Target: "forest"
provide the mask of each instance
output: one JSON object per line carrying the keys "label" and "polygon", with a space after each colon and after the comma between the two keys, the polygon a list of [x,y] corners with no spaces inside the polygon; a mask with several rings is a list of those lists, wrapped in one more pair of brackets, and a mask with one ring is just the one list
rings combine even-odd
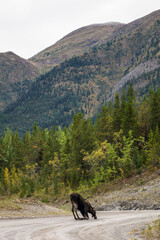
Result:
{"label": "forest", "polygon": [[[36,80],[31,83],[29,79],[11,84],[6,93],[2,91],[3,100],[7,107],[2,111],[0,111],[0,136],[3,135],[6,126],[14,132],[17,130],[21,138],[27,131],[32,131],[32,127],[35,121],[39,127],[43,129],[47,128],[50,129],[54,126],[70,127],[74,114],[81,111],[85,118],[91,117],[95,119],[102,105],[107,99],[111,97],[114,90],[114,86],[122,80],[127,74],[132,73],[135,78],[131,78],[131,74],[129,80],[133,83],[136,92],[135,95],[142,96],[146,93],[148,96],[148,91],[151,85],[155,90],[159,85],[159,70],[158,66],[159,60],[159,20],[142,27],[133,25],[133,29],[128,29],[129,32],[123,33],[103,44],[98,45],[92,48],[87,52],[79,56],[74,56],[58,65],[51,70],[39,76]],[[8,102],[8,93],[14,100],[10,105]],[[129,82],[126,82],[122,88],[127,88]],[[151,69],[146,66],[154,65],[155,69]],[[118,91],[122,95],[122,89],[118,89]],[[140,73],[137,72],[137,68],[140,69]],[[16,100],[14,96],[18,96]]]}
{"label": "forest", "polygon": [[144,96],[140,101],[136,96],[131,83],[127,90],[123,90],[121,97],[116,91],[114,100],[101,108],[94,122],[90,119],[85,119],[81,112],[75,113],[73,116],[72,122],[69,127],[65,127],[55,126],[51,129],[41,129],[35,121],[32,131],[27,131],[22,138],[17,132],[13,132],[8,128],[0,139],[0,195],[5,196],[9,196],[17,194],[20,198],[34,196],[40,196],[43,201],[47,201],[46,196],[58,196],[63,193],[67,193],[74,190],[85,189],[89,189],[96,191],[100,184],[106,184],[117,179],[125,179],[137,174],[139,174],[148,169],[155,170],[159,168],[160,164],[160,89],[155,90],[151,89],[148,96]]}

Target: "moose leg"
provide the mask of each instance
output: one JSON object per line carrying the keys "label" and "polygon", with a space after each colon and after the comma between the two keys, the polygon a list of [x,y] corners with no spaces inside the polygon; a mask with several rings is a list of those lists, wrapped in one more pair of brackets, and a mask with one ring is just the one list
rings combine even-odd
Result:
{"label": "moose leg", "polygon": [[75,219],[76,221],[78,219],[75,214],[75,212],[73,208],[72,207],[72,212]]}
{"label": "moose leg", "polygon": [[80,219],[82,220],[88,220],[89,219],[88,212],[86,211],[82,211],[84,212],[81,212],[83,216],[84,217]]}
{"label": "moose leg", "polygon": [[[75,215],[78,216],[74,219],[79,220],[83,220],[85,218],[80,218],[77,211],[77,208],[74,208]],[[83,217],[84,217],[84,213],[81,211],[80,211]]]}
{"label": "moose leg", "polygon": [[72,208],[72,212],[75,219],[76,220],[80,219],[79,218],[77,211],[77,209],[74,205]]}
{"label": "moose leg", "polygon": [[88,212],[85,212],[84,215],[84,220],[88,220],[89,218]]}
{"label": "moose leg", "polygon": [[85,220],[88,220],[89,219],[88,210],[88,205],[86,205],[84,209],[84,214],[83,215]]}
{"label": "moose leg", "polygon": [[89,218],[89,216],[87,212],[85,215],[85,220],[88,220]]}
{"label": "moose leg", "polygon": [[77,209],[75,211],[77,218],[77,220],[81,220],[81,219],[78,214]]}
{"label": "moose leg", "polygon": [[77,204],[73,203],[72,208],[72,212],[75,219],[76,220],[80,219],[77,212],[78,207]]}

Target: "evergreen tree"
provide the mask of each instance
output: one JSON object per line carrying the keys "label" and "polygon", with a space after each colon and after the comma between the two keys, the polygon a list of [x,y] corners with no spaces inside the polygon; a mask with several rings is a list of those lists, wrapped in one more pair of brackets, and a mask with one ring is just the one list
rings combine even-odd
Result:
{"label": "evergreen tree", "polygon": [[15,164],[15,154],[13,146],[13,132],[11,130],[7,129],[7,130],[4,134],[1,141],[1,150],[0,157],[3,168],[7,167],[9,170],[12,169],[12,168]]}
{"label": "evergreen tree", "polygon": [[154,167],[159,167],[160,165],[160,142],[159,138],[160,140],[160,135],[158,125],[156,128],[156,133],[154,134],[155,133],[151,130],[149,134],[149,139],[147,143],[147,148],[146,150],[148,155],[147,162],[149,166],[153,168]]}
{"label": "evergreen tree", "polygon": [[140,135],[144,137],[146,141],[148,138],[149,131],[150,125],[150,106],[148,101],[146,97],[147,96],[144,96],[143,101],[139,108],[138,117],[138,123],[140,131]]}
{"label": "evergreen tree", "polygon": [[131,82],[128,88],[127,95],[127,99],[129,100],[130,99],[134,100],[135,98],[134,88],[133,87],[132,82]]}
{"label": "evergreen tree", "polygon": [[21,140],[18,134],[18,132],[16,132],[12,137],[12,142],[14,153],[14,167],[17,168],[22,169],[24,167],[25,163],[24,158],[24,154],[23,145]]}
{"label": "evergreen tree", "polygon": [[120,109],[120,113],[121,125],[121,129],[123,129],[125,119],[125,115],[126,103],[126,94],[124,89],[123,89],[121,102]]}
{"label": "evergreen tree", "polygon": [[132,85],[131,83],[127,93],[127,102],[125,104],[124,117],[123,115],[122,127],[124,134],[127,136],[130,130],[132,131],[134,137],[137,137],[138,135],[138,120],[137,118],[138,116],[136,104],[134,100],[134,91]]}
{"label": "evergreen tree", "polygon": [[113,114],[113,128],[115,132],[118,132],[120,130],[121,126],[121,118],[120,103],[120,97],[118,93],[116,91],[114,103]]}
{"label": "evergreen tree", "polygon": [[103,106],[94,125],[90,119],[84,119],[82,112],[74,114],[72,123],[69,128],[54,127],[50,130],[46,129],[42,130],[35,122],[32,133],[26,132],[22,140],[17,133],[13,133],[9,128],[0,139],[0,194],[8,194],[19,193],[21,197],[34,195],[35,189],[39,195],[44,192],[48,194],[54,193],[54,195],[59,194],[62,190],[67,191],[74,189],[80,188],[85,185],[91,185],[94,189],[103,182],[112,180],[119,176],[124,177],[128,177],[135,173],[139,173],[147,167],[156,169],[160,167],[160,97],[160,89],[155,92],[151,89],[148,99],[145,95],[141,104],[136,102],[132,85],[128,89],[127,95],[123,90],[121,102],[119,94],[116,93],[114,102],[108,106]]}
{"label": "evergreen tree", "polygon": [[111,113],[106,105],[102,105],[104,106],[102,107],[100,113],[98,115],[95,125],[96,135],[97,139],[101,142],[105,142],[103,141],[107,140],[111,142],[112,140],[112,113]]}
{"label": "evergreen tree", "polygon": [[151,99],[151,126],[153,130],[155,130],[157,125],[158,125],[159,129],[160,127],[160,88],[155,92],[154,93]]}
{"label": "evergreen tree", "polygon": [[87,170],[87,168],[86,164],[83,160],[84,154],[84,152],[92,152],[95,146],[95,139],[94,128],[92,123],[91,120],[88,119],[88,120],[83,119],[83,117],[82,113],[79,113],[74,115],[70,130],[71,138],[71,155],[73,170],[73,173],[75,173],[74,171],[76,171],[76,180],[75,179],[73,180],[77,182],[78,185],[80,180],[84,175]]}

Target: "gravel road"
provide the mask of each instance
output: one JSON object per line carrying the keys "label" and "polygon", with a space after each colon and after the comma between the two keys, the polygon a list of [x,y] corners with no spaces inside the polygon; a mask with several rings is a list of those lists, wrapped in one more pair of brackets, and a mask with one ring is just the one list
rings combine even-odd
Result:
{"label": "gravel road", "polygon": [[18,219],[0,220],[0,239],[3,240],[31,240],[29,239],[38,240],[82,240],[86,239],[99,240],[122,240],[131,239],[131,231],[138,229],[147,223],[150,223],[160,215],[160,211],[150,210],[152,211],[128,211],[98,212],[97,214],[98,220],[93,219],[80,221],[75,221],[72,216],[58,216],[46,218],[24,219]]}

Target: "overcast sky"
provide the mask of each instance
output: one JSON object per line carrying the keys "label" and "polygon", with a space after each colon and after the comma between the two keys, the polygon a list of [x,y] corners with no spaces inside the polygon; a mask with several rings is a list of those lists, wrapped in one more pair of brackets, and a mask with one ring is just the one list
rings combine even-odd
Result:
{"label": "overcast sky", "polygon": [[29,58],[48,47],[52,45],[57,41],[70,32],[80,27],[96,23],[104,23],[113,21],[116,22],[128,23],[136,19],[144,16],[156,10],[160,9],[160,0],[0,0],[0,52],[12,51],[23,58]]}

